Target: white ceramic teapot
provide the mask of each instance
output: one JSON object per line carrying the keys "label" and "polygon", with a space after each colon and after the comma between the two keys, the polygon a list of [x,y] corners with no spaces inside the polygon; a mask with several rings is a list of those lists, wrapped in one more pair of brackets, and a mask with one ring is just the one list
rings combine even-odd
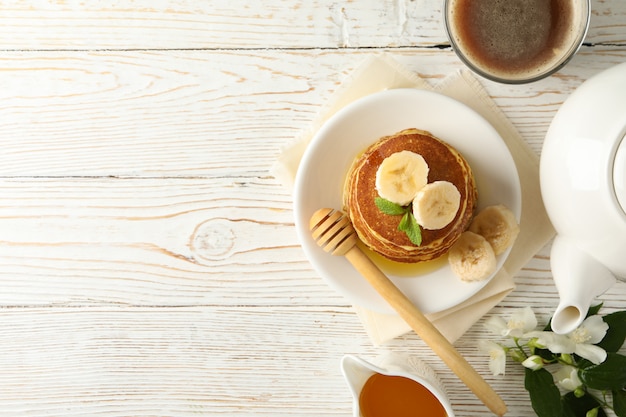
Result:
{"label": "white ceramic teapot", "polygon": [[541,154],[540,173],[541,192],[548,215],[557,232],[551,251],[551,268],[560,299],[552,320],[552,329],[557,333],[567,333],[573,330],[583,321],[594,298],[608,290],[619,279],[626,279],[626,62],[604,71],[587,80],[569,97],[558,111],[548,130]]}

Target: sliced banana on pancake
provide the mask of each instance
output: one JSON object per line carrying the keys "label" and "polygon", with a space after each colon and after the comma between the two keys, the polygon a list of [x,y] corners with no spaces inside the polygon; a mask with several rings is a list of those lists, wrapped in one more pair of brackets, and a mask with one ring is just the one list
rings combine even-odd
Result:
{"label": "sliced banana on pancake", "polygon": [[380,197],[402,206],[408,205],[414,198],[419,190],[427,184],[429,168],[428,165],[422,156],[416,153],[404,150],[393,154],[384,159],[380,165],[376,173],[376,189]]}
{"label": "sliced banana on pancake", "polygon": [[[363,151],[352,163],[346,177],[343,194],[344,208],[363,244],[376,253],[392,261],[406,263],[424,262],[438,258],[447,253],[462,232],[466,230],[474,214],[477,198],[476,184],[469,164],[455,148],[424,130],[410,128],[379,139]],[[377,173],[383,161],[388,157],[404,150],[422,156],[428,166],[428,174],[424,169],[422,182],[448,181],[456,186],[461,195],[460,207],[453,221],[441,230],[428,230],[420,227],[422,234],[422,243],[418,246],[411,242],[406,232],[398,229],[398,224],[402,217],[412,208],[411,201],[404,200],[397,215],[390,215],[376,203],[379,197],[388,201],[384,196],[393,198],[394,191],[389,195],[383,191],[379,194],[376,184]],[[385,183],[386,173],[384,166],[379,176],[379,183]]]}
{"label": "sliced banana on pancake", "polygon": [[453,221],[460,207],[461,195],[459,191],[455,185],[447,181],[436,181],[425,185],[419,190],[413,202],[413,214],[418,223],[422,228],[430,230],[437,230],[443,228]]}
{"label": "sliced banana on pancake", "polygon": [[474,218],[469,226],[469,230],[484,237],[491,245],[496,255],[503,253],[508,248],[513,245],[519,233],[520,229],[515,216],[513,212],[504,205],[499,204],[487,207],[480,211]]}
{"label": "sliced banana on pancake", "polygon": [[497,262],[495,254],[489,242],[482,236],[466,230],[449,250],[448,259],[452,271],[464,281],[470,282],[483,280],[489,277],[496,269]]}

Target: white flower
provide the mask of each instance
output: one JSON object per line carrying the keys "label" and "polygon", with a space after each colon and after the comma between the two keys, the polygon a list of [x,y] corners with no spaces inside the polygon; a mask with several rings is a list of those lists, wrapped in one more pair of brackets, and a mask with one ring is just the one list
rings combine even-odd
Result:
{"label": "white flower", "polygon": [[532,332],[528,335],[537,339],[535,345],[543,346],[548,349],[553,353],[557,354],[564,353],[573,353],[575,349],[575,343],[566,335],[562,335],[547,331],[535,331],[537,332]]}
{"label": "white flower", "polygon": [[485,327],[494,333],[504,337],[511,336],[509,337],[519,338],[523,337],[529,332],[533,330],[537,327],[537,320],[534,313],[530,307],[525,307],[514,312],[510,317],[508,321],[506,321],[500,317],[496,316],[489,318],[485,323]]}
{"label": "white flower", "polygon": [[595,364],[600,364],[605,360],[607,355],[605,350],[595,344],[600,342],[604,337],[609,327],[600,316],[595,315],[589,317],[574,331],[566,335],[561,335],[550,332],[532,332],[527,335],[533,337],[537,337],[537,343],[546,347],[553,353],[557,354],[562,353],[569,354],[574,353],[590,361]]}
{"label": "white flower", "polygon": [[600,316],[595,315],[587,318],[578,328],[567,336],[576,344],[574,353],[588,360],[597,365],[605,361],[607,355],[605,350],[595,344],[600,342],[605,336],[609,326]]}
{"label": "white flower", "polygon": [[544,364],[542,359],[540,356],[536,355],[532,355],[523,361],[522,364],[525,367],[532,370],[538,370],[542,368]]}
{"label": "white flower", "polygon": [[481,340],[479,343],[480,350],[488,354],[490,359],[489,360],[489,368],[493,375],[505,375],[506,353],[504,348],[500,345],[494,342],[485,340]]}
{"label": "white flower", "polygon": [[557,380],[557,383],[563,388],[568,391],[574,391],[583,385],[579,378],[577,368],[569,365],[565,365],[560,368],[554,375]]}

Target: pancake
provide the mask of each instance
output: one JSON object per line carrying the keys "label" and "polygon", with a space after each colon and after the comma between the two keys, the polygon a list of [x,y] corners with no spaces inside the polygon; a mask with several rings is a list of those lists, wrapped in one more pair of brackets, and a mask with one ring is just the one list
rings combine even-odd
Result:
{"label": "pancake", "polygon": [[[407,129],[390,136],[383,137],[365,150],[353,163],[346,178],[343,195],[344,209],[362,242],[372,250],[393,261],[411,263],[433,260],[445,254],[467,228],[473,216],[477,199],[477,192],[474,177],[468,163],[456,149],[428,132],[416,129]],[[427,230],[421,227],[422,241],[419,246],[412,243],[404,232],[397,229],[402,216],[384,214],[375,204],[378,193],[376,187],[376,173],[383,160],[391,154],[406,150],[422,155],[429,167],[428,184],[437,181],[448,181],[456,186],[461,195],[459,208],[455,217],[447,226],[436,230]]]}

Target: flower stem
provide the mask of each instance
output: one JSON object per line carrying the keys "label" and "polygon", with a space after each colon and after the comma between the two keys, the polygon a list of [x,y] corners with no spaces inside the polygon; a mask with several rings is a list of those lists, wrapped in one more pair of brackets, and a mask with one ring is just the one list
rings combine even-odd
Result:
{"label": "flower stem", "polygon": [[527,346],[525,345],[520,345],[519,340],[519,338],[513,338],[515,344],[519,352],[523,355],[524,359],[527,359],[529,356],[525,350],[524,351],[524,346]]}

